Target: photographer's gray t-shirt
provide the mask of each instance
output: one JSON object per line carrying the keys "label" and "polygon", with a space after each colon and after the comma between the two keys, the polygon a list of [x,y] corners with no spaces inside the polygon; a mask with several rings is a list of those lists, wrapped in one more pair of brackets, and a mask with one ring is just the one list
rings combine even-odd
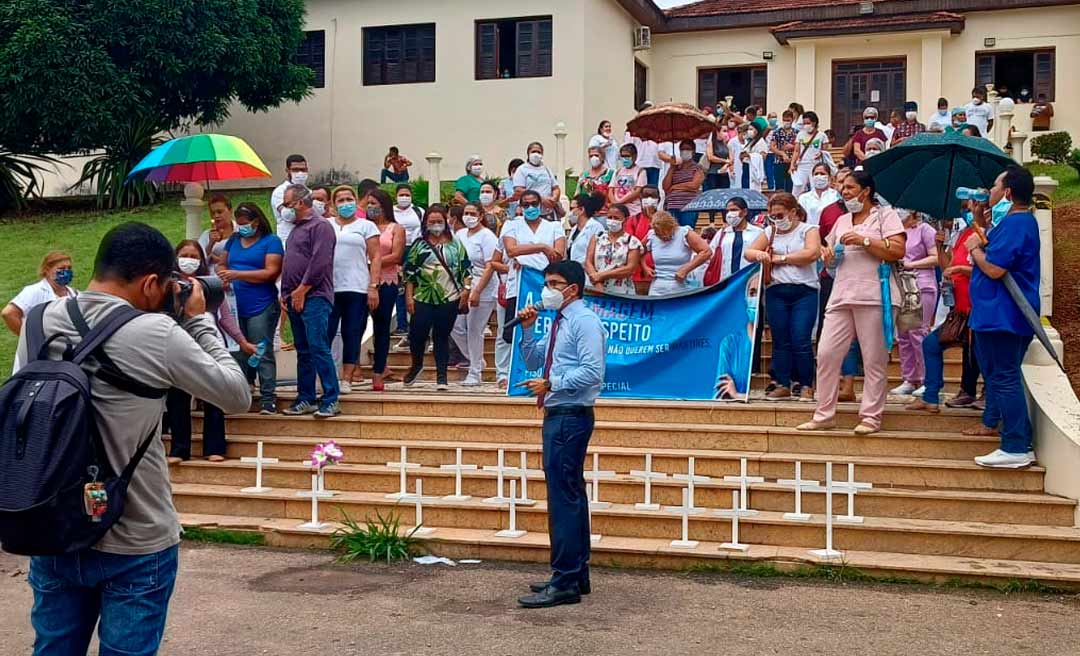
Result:
{"label": "photographer's gray t-shirt", "polygon": [[[133,395],[95,377],[91,379],[91,391],[98,424],[110,464],[118,474],[125,467],[144,438],[152,432],[156,437],[133,475],[122,517],[94,548],[99,551],[124,555],[152,554],[179,543],[180,525],[172,500],[168,466],[161,436],[161,421],[166,399],[147,399]],[[118,330],[102,348],[122,372],[138,382],[159,389],[177,388],[221,408],[226,413],[245,413],[251,405],[250,388],[240,368],[221,342],[220,334],[213,320],[206,314],[185,321],[183,327],[166,314],[150,313],[136,318]],[[87,291],[78,296],[78,305],[91,328],[126,301],[109,293]],[[77,344],[80,338],[65,309],[66,298],[51,303],[42,318],[46,337],[61,333]],[[63,338],[51,342],[51,357],[59,359],[65,347]],[[18,346],[20,361],[26,362],[25,322]]]}

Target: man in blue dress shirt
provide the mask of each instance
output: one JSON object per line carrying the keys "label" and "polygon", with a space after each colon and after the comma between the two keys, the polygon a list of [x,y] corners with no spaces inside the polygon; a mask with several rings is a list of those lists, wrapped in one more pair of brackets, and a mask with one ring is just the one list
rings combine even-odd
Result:
{"label": "man in blue dress shirt", "polygon": [[542,301],[545,309],[558,309],[550,332],[538,341],[532,328],[538,318],[536,309],[529,307],[519,313],[522,328],[521,353],[529,370],[542,370],[542,377],[521,383],[537,396],[537,403],[544,411],[543,436],[543,463],[547,487],[552,576],[550,580],[530,586],[533,593],[519,599],[520,605],[527,608],[541,608],[580,602],[580,595],[590,593],[589,567],[590,541],[589,511],[583,475],[584,461],[594,425],[593,407],[601,389],[605,370],[606,335],[600,319],[582,300],[586,279],[583,267],[570,259],[551,264],[546,269]]}

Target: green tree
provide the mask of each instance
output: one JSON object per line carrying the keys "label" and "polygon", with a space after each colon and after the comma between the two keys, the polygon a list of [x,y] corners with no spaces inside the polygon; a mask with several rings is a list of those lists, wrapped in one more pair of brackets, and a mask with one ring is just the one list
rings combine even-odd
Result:
{"label": "green tree", "polygon": [[[132,132],[167,132],[190,124],[202,126],[223,121],[235,102],[251,111],[265,111],[287,101],[299,101],[308,94],[313,77],[311,70],[292,62],[303,37],[304,0],[0,0],[0,150],[29,155],[86,153],[103,150],[118,162],[131,162]],[[97,180],[124,178],[113,171],[103,171],[99,162]]]}

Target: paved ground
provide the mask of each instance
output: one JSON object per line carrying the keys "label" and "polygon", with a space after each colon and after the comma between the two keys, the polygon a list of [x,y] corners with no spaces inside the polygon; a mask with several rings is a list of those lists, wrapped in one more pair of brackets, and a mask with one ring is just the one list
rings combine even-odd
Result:
{"label": "paved ground", "polygon": [[[778,654],[928,655],[1080,655],[1080,597],[1043,595],[1004,595],[997,592],[733,577],[729,575],[684,574],[599,570],[593,573],[594,594],[580,605],[537,611],[518,610],[513,601],[529,582],[545,575],[541,567],[495,564],[423,567],[412,565],[338,567],[328,554],[186,545],[181,556],[182,571],[172,606],[162,655],[275,656],[525,654],[722,654],[726,656]],[[25,581],[26,560],[0,554],[0,653],[28,654],[33,640],[27,619],[32,597]]]}

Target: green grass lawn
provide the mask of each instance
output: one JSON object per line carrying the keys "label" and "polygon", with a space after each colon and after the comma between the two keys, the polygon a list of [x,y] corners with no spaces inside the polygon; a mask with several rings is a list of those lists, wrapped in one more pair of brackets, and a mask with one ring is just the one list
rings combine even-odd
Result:
{"label": "green grass lawn", "polygon": [[1036,175],[1047,175],[1055,179],[1059,184],[1053,199],[1056,205],[1080,201],[1080,174],[1066,164],[1030,164],[1026,167]]}

